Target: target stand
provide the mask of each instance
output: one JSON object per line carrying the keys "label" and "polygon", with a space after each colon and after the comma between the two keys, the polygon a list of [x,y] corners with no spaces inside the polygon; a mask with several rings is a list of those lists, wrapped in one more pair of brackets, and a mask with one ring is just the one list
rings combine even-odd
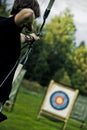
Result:
{"label": "target stand", "polygon": [[79,92],[77,89],[73,89],[62,84],[54,82],[52,79],[51,81],[48,88],[42,104],[41,107],[40,111],[37,118],[39,119],[41,116],[45,115],[46,117],[50,117],[54,119],[57,119],[64,122],[63,130],[65,130],[67,123],[67,122],[69,118],[73,107]]}

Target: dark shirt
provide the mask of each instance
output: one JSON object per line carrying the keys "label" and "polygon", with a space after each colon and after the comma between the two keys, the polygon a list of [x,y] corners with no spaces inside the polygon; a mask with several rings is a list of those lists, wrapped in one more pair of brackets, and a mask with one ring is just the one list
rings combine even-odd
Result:
{"label": "dark shirt", "polygon": [[[0,84],[1,84],[10,71],[14,66],[20,55],[20,50],[21,46],[20,37],[21,28],[16,25],[14,21],[14,16],[12,17],[7,18],[3,17],[0,17]],[[5,100],[8,98],[9,94],[11,89],[12,81],[14,74],[16,67],[9,77],[5,82],[0,88],[0,101]]]}

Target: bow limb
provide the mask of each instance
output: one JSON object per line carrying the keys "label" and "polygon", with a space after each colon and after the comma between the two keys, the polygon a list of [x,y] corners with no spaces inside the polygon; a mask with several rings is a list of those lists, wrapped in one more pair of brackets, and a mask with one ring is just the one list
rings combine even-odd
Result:
{"label": "bow limb", "polygon": [[52,7],[55,0],[50,0],[46,9],[43,16],[43,22],[39,31],[38,35],[40,35],[41,32],[43,27],[45,24],[47,18],[50,12]]}

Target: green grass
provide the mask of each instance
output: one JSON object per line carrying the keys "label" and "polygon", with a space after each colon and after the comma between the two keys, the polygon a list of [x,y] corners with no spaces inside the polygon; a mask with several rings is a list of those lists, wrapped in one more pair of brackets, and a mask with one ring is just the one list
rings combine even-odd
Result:
{"label": "green grass", "polygon": [[[59,121],[54,121],[47,119],[49,118],[44,118],[44,117],[39,119],[39,120],[37,119],[43,98],[44,94],[38,94],[34,92],[28,91],[30,90],[25,89],[22,87],[21,87],[18,94],[15,104],[14,108],[12,112],[7,112],[4,108],[3,113],[6,114],[8,117],[8,119],[0,123],[0,130],[62,130],[63,126],[64,123]],[[70,119],[68,122],[66,129],[67,130],[83,130],[79,128],[81,127],[80,126],[80,123],[74,120]],[[87,130],[87,125],[85,125],[85,127],[83,129],[84,130]]]}

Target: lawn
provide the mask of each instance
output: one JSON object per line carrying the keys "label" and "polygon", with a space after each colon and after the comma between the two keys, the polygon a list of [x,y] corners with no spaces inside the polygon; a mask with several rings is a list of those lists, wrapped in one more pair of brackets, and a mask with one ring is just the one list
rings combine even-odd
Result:
{"label": "lawn", "polygon": [[[38,94],[32,91],[28,91],[30,90],[23,88],[25,87],[20,87],[20,88],[15,104],[13,111],[11,112],[6,111],[4,107],[3,113],[5,113],[8,117],[8,119],[0,123],[0,130],[62,130],[63,126],[64,123],[59,121],[54,121],[47,119],[49,118],[44,118],[44,117],[38,120],[37,117],[38,116],[41,105],[43,98],[44,94]],[[81,130],[80,127],[80,123],[75,120],[70,119],[68,122],[66,129],[67,130]],[[87,125],[85,125],[85,128],[84,126],[83,130],[87,130]]]}

